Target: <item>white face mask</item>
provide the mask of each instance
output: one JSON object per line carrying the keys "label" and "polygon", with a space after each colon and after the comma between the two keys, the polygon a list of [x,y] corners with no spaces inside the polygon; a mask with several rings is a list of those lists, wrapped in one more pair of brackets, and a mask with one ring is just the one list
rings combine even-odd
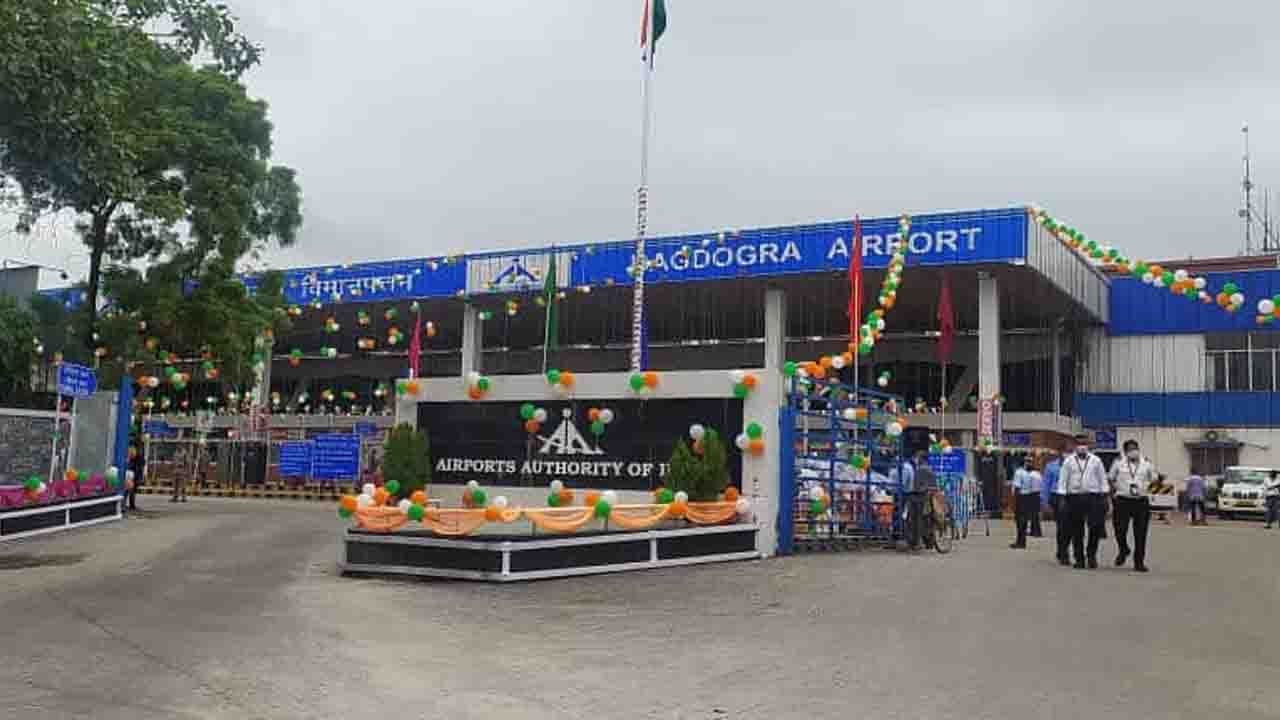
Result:
{"label": "white face mask", "polygon": [[1077,456],[1082,457],[1086,456],[1088,453],[1088,447],[1083,445],[1076,447],[1075,451]]}
{"label": "white face mask", "polygon": [[1138,450],[1132,450],[1127,453],[1128,459],[1132,461],[1136,461],[1140,459],[1140,454]]}

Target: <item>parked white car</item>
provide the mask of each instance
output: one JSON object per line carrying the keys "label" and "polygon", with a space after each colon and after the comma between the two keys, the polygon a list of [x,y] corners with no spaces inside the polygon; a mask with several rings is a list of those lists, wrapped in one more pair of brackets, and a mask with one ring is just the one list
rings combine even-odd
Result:
{"label": "parked white car", "polygon": [[1272,470],[1268,468],[1233,466],[1227,468],[1218,492],[1218,516],[1228,520],[1239,514],[1265,514],[1265,484],[1269,479]]}

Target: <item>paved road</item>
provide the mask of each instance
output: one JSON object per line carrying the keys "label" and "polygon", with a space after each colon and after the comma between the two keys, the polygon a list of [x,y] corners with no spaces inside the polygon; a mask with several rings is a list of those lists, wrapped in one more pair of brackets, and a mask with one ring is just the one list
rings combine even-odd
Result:
{"label": "paved road", "polygon": [[1280,718],[1280,532],[1264,533],[1256,524],[1154,529],[1152,573],[1060,570],[1045,542],[1028,553],[1009,551],[1003,526],[991,538],[971,537],[950,556],[871,553],[820,556],[504,586],[343,578],[335,574],[339,522],[328,507],[200,498],[180,507],[153,502],[154,511],[124,523],[0,546],[0,718],[194,718],[836,718]]}

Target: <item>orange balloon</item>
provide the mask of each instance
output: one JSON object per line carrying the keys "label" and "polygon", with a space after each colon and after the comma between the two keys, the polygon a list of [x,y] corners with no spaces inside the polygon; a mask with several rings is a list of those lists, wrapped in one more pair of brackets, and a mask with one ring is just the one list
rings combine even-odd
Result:
{"label": "orange balloon", "polygon": [[481,398],[483,394],[479,387],[473,386],[468,389],[468,396],[473,400],[477,400]]}
{"label": "orange balloon", "polygon": [[591,422],[595,422],[599,420],[600,414],[600,409],[593,407],[589,409],[588,414],[589,419]]}
{"label": "orange balloon", "polygon": [[600,498],[600,493],[597,491],[587,491],[584,495],[584,505],[588,507],[594,507]]}
{"label": "orange balloon", "polygon": [[686,502],[680,500],[676,500],[671,503],[669,513],[672,517],[682,517],[686,514],[688,507]]}
{"label": "orange balloon", "polygon": [[832,359],[828,356],[822,356],[819,361],[820,366],[825,369],[830,368],[832,364]]}
{"label": "orange balloon", "polygon": [[1280,319],[1280,307],[1277,307],[1273,313],[1274,317],[1278,319]]}
{"label": "orange balloon", "polygon": [[759,456],[763,454],[765,447],[764,440],[760,438],[756,438],[751,440],[750,439],[749,448],[753,456]]}
{"label": "orange balloon", "polygon": [[886,309],[892,309],[895,303],[895,298],[891,296],[886,298],[885,305]]}
{"label": "orange balloon", "polygon": [[536,419],[530,419],[526,421],[524,426],[527,433],[531,434],[536,433],[540,429],[540,425]]}
{"label": "orange balloon", "polygon": [[704,448],[703,444],[700,440],[698,441],[694,441],[692,449],[695,454],[700,455],[704,454]]}
{"label": "orange balloon", "polygon": [[417,395],[419,388],[419,384],[415,381],[412,380],[406,383],[405,388],[406,393],[413,395]]}
{"label": "orange balloon", "polygon": [[1267,319],[1266,316],[1258,315],[1255,319],[1257,325],[1261,326],[1261,325],[1265,324]]}
{"label": "orange balloon", "polygon": [[856,407],[854,410],[854,417],[859,420],[866,419],[867,415],[867,409],[863,407]]}
{"label": "orange balloon", "polygon": [[853,354],[850,352],[846,352],[842,354],[842,359],[845,363],[846,367],[852,365],[853,361]]}
{"label": "orange balloon", "polygon": [[816,366],[810,373],[814,378],[819,379],[824,379],[826,375],[825,369],[821,366]]}
{"label": "orange balloon", "polygon": [[735,502],[739,497],[739,492],[737,488],[733,486],[730,486],[725,489],[724,496],[726,502]]}
{"label": "orange balloon", "polygon": [[746,374],[743,379],[743,383],[746,387],[750,389],[754,389],[757,384],[757,380],[756,376],[751,374]]}
{"label": "orange balloon", "polygon": [[499,508],[493,506],[485,507],[484,514],[486,521],[495,522],[499,520],[501,516]]}
{"label": "orange balloon", "polygon": [[473,506],[472,491],[469,489],[463,491],[462,500],[465,507],[470,508]]}
{"label": "orange balloon", "polygon": [[665,488],[664,486],[660,485],[652,490],[652,494],[656,500],[656,498]]}
{"label": "orange balloon", "polygon": [[1229,296],[1224,293],[1219,293],[1216,298],[1218,306],[1226,307],[1229,304],[1230,300]]}
{"label": "orange balloon", "polygon": [[560,385],[566,388],[572,387],[575,382],[575,377],[572,372],[565,370],[560,373]]}
{"label": "orange balloon", "polygon": [[650,371],[644,373],[644,385],[653,390],[657,387],[659,380],[658,373]]}
{"label": "orange balloon", "polygon": [[385,488],[379,487],[375,490],[374,497],[375,503],[380,506],[385,505],[389,497],[389,493]]}
{"label": "orange balloon", "polygon": [[571,490],[566,488],[560,492],[559,498],[561,507],[572,505],[574,498],[574,492]]}
{"label": "orange balloon", "polygon": [[427,502],[427,496],[425,492],[421,490],[413,492],[410,498],[411,502],[418,505],[426,506]]}
{"label": "orange balloon", "polygon": [[340,501],[340,506],[344,509],[350,512],[354,512],[358,509],[357,497],[350,495],[344,495]]}
{"label": "orange balloon", "polygon": [[1149,266],[1149,271],[1153,276],[1158,277],[1163,274],[1163,270],[1162,266],[1155,264]]}

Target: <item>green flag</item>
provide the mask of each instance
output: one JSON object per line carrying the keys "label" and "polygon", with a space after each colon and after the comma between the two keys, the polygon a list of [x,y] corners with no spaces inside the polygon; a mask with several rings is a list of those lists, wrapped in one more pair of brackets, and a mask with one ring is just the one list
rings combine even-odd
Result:
{"label": "green flag", "polygon": [[653,57],[656,52],[656,43],[666,29],[667,19],[664,0],[645,0],[644,12],[640,42],[642,49],[642,58],[652,65]]}
{"label": "green flag", "polygon": [[547,348],[558,349],[558,327],[556,306],[559,288],[557,276],[557,258],[553,252],[550,256],[549,266],[545,277],[543,290],[546,313],[544,343]]}

